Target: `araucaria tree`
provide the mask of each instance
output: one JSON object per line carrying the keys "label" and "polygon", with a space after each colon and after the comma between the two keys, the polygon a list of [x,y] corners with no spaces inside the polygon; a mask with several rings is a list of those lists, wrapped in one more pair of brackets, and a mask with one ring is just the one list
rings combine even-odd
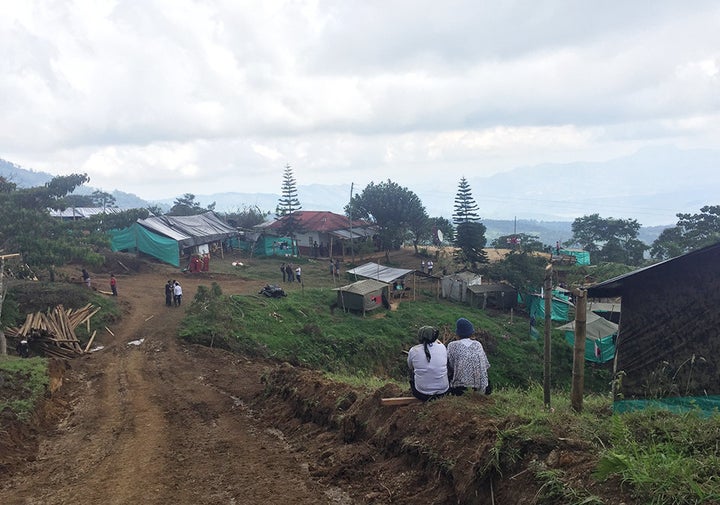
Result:
{"label": "araucaria tree", "polygon": [[296,183],[291,166],[287,164],[284,169],[282,186],[281,187],[281,196],[278,201],[276,212],[281,218],[281,224],[278,230],[282,235],[294,238],[295,234],[301,232],[300,227],[300,223],[294,212],[301,210],[301,207],[297,192]]}
{"label": "araucaria tree", "polygon": [[456,226],[455,233],[455,243],[459,250],[457,254],[458,260],[470,264],[474,269],[478,263],[488,263],[487,255],[483,249],[487,243],[485,235],[486,229],[485,225],[481,223],[478,213],[478,207],[472,195],[472,191],[466,179],[462,176],[455,199],[453,222]]}

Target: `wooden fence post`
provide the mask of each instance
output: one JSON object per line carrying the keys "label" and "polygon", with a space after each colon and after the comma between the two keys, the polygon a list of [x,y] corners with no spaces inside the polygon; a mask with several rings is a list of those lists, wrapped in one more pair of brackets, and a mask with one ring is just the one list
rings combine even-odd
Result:
{"label": "wooden fence post", "polygon": [[581,413],[583,405],[584,381],[585,349],[586,344],[587,302],[586,291],[581,289],[576,291],[575,328],[572,381],[571,394],[571,405],[574,411]]}

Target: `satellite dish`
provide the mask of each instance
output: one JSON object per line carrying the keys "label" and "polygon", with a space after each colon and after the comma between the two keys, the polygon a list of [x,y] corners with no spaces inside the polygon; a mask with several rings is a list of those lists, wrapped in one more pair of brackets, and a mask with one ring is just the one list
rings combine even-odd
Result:
{"label": "satellite dish", "polygon": [[437,231],[437,239],[440,244],[443,240],[443,234],[441,230],[439,228]]}

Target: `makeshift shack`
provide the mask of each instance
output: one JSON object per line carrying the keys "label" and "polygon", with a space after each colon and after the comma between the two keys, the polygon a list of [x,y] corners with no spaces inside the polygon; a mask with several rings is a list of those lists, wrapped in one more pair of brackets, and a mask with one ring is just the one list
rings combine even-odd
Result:
{"label": "makeshift shack", "polygon": [[347,274],[352,278],[371,279],[385,283],[392,286],[392,298],[405,298],[413,292],[407,281],[408,274],[413,273],[415,270],[389,267],[377,264],[378,263],[369,262],[355,268],[347,271]]}
{"label": "makeshift shack", "polygon": [[388,295],[389,287],[386,283],[370,279],[364,279],[342,287],[335,289],[337,296],[336,306],[346,311],[353,311],[365,313],[383,306],[388,307]]}
{"label": "makeshift shack", "polygon": [[472,307],[477,307],[482,309],[489,308],[507,310],[517,306],[518,296],[518,292],[513,286],[503,283],[488,283],[484,284],[474,284],[467,287],[470,294],[469,303]]}
{"label": "makeshift shack", "polygon": [[[618,325],[609,321],[598,315],[588,311],[586,317],[585,360],[597,363],[604,363],[613,359],[615,354],[615,340],[618,329]],[[566,341],[572,346],[574,346],[575,334],[575,322],[574,320],[557,328],[564,332]]]}
{"label": "makeshift shack", "polygon": [[621,318],[616,342],[615,373],[615,411],[621,411],[642,408],[652,405],[678,410],[685,408],[697,408],[710,412],[720,407],[720,278],[720,243],[718,243],[609,280],[588,288],[588,297],[606,299],[621,296]]}
{"label": "makeshift shack", "polygon": [[468,302],[470,298],[471,294],[468,290],[470,286],[482,284],[482,276],[471,272],[464,271],[443,276],[440,281],[441,289],[441,297],[451,301]]}

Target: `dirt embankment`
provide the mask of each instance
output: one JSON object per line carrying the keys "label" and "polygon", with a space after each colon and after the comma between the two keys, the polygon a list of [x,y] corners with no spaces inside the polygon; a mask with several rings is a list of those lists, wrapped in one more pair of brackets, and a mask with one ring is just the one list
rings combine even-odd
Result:
{"label": "dirt embankment", "polygon": [[[517,460],[510,464],[495,460],[498,425],[492,420],[465,415],[461,402],[493,402],[494,398],[446,399],[429,404],[397,408],[380,406],[379,397],[406,394],[393,385],[371,393],[331,382],[317,373],[281,364],[247,359],[221,350],[181,344],[175,335],[184,307],[165,307],[163,289],[168,272],[154,272],[119,277],[120,302],[124,313],[121,322],[97,340],[105,348],[68,363],[61,388],[48,401],[45,425],[39,422],[37,432],[3,433],[5,440],[14,457],[0,477],[0,501],[3,505],[66,504],[251,504],[454,503],[536,503],[539,485],[525,469],[530,461],[574,467],[578,477],[586,482],[591,462],[583,447],[567,440],[519,441]],[[217,277],[225,292],[256,293],[258,283]],[[208,279],[188,277],[182,279],[187,305],[198,284]],[[501,476],[497,470],[499,464],[513,472]]]}

